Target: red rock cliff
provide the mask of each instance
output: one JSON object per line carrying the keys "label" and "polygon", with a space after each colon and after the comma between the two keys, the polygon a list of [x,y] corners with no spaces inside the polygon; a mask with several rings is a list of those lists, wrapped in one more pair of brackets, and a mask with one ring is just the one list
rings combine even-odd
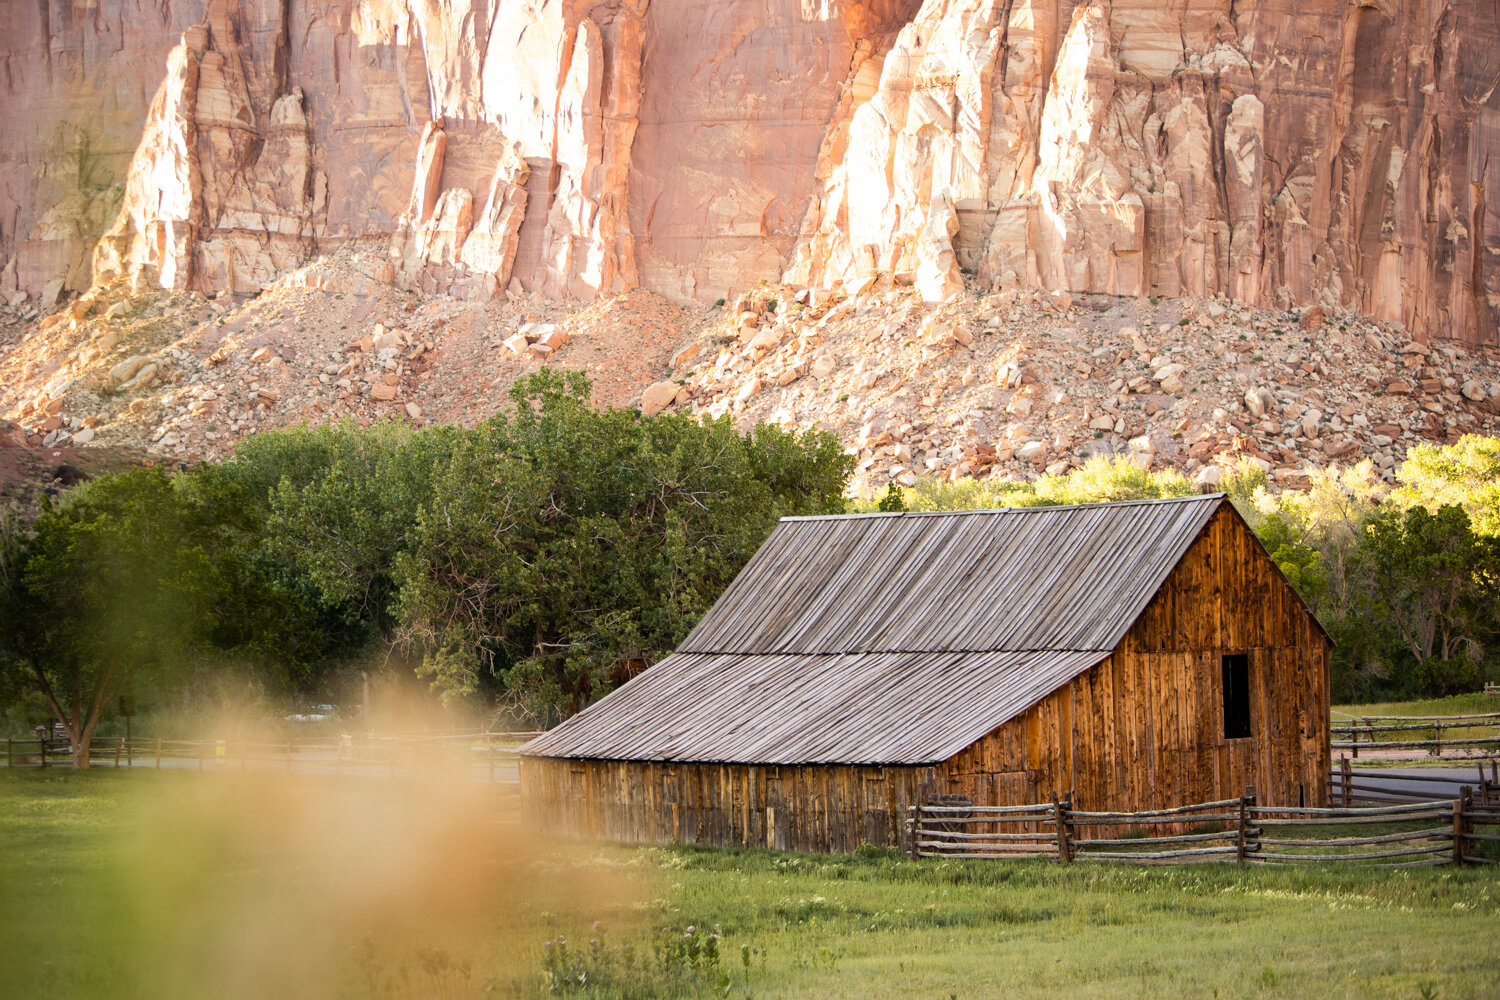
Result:
{"label": "red rock cliff", "polygon": [[1500,294],[1500,0],[1113,2],[1074,5],[1060,0],[773,0],[758,4],[682,0],[205,0],[48,0],[9,6],[0,34],[8,112],[0,128],[0,292],[51,297],[115,275],[177,287],[244,292],[353,236],[389,236],[392,280],[474,299],[517,284],[552,296],[593,297],[642,285],[679,298],[711,299],[775,277],[822,287],[857,286],[879,272],[914,281],[931,300],[948,296],[964,281],[1131,295],[1226,294],[1261,306],[1337,302],[1428,335],[1494,342]]}

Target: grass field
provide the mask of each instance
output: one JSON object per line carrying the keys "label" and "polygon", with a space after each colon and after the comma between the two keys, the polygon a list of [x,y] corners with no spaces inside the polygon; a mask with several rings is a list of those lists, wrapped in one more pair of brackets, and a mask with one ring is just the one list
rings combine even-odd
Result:
{"label": "grass field", "polygon": [[[1368,716],[1392,716],[1421,717],[1471,715],[1500,713],[1500,698],[1486,697],[1481,692],[1440,698],[1390,702],[1332,706],[1331,715],[1334,724],[1354,722]],[[1500,720],[1486,720],[1474,725],[1444,727],[1441,734],[1445,740],[1466,739],[1488,739],[1500,736]],[[1382,732],[1374,734],[1379,742],[1433,739],[1439,734],[1435,728]],[[1493,756],[1500,748],[1491,745],[1475,748],[1474,753]],[[1368,735],[1361,735],[1361,741],[1368,739]]]}
{"label": "grass field", "polygon": [[1500,881],[1492,869],[1383,871],[1365,868],[1104,867],[1082,864],[911,861],[880,854],[828,858],[748,852],[535,843],[517,832],[512,803],[489,790],[429,783],[154,773],[24,774],[0,774],[0,995],[21,997],[138,998],[477,998],[485,996],[915,998],[1001,997],[1166,998],[1184,997],[1471,998],[1500,996]]}
{"label": "grass field", "polygon": [[1443,716],[1500,713],[1500,698],[1488,697],[1481,693],[1470,693],[1439,698],[1332,706],[1331,713],[1335,722],[1359,718],[1365,716]]}

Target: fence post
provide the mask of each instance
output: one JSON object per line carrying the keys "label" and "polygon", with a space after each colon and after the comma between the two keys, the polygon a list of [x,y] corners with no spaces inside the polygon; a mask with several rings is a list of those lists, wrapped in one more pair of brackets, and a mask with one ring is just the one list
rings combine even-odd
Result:
{"label": "fence post", "polygon": [[162,740],[159,736],[156,740],[155,757],[155,768],[160,770],[162,755]]}
{"label": "fence post", "polygon": [[1351,807],[1353,801],[1352,790],[1352,768],[1348,755],[1341,755],[1340,765],[1341,785],[1341,805],[1345,808]]}
{"label": "fence post", "polygon": [[[9,769],[14,767],[13,756],[13,739],[7,737],[7,752],[6,756],[7,760],[7,768]],[[1481,779],[1483,774],[1483,769],[1481,764]]]}
{"label": "fence post", "polygon": [[910,821],[911,825],[911,855],[913,860],[920,860],[921,854],[918,842],[920,835],[922,823],[922,806],[918,804],[911,807],[912,817]]}
{"label": "fence post", "polygon": [[117,737],[117,744],[114,759],[114,767],[119,768],[123,749],[123,740]]}
{"label": "fence post", "polygon": [[1245,859],[1248,811],[1248,796],[1242,796],[1239,800],[1237,826],[1236,855],[1236,864],[1243,864]]}
{"label": "fence post", "polygon": [[1441,721],[1436,721],[1434,728],[1434,745],[1430,755],[1441,757],[1442,751],[1441,743],[1442,725]]}
{"label": "fence post", "polygon": [[1453,864],[1460,867],[1464,865],[1466,831],[1465,816],[1467,809],[1471,807],[1472,791],[1468,786],[1463,786],[1460,790],[1459,796],[1453,801],[1452,860]]}
{"label": "fence post", "polygon": [[1246,785],[1240,802],[1236,849],[1236,863],[1243,863],[1247,856],[1255,850],[1257,846],[1250,834],[1250,825],[1257,798],[1255,785]]}
{"label": "fence post", "polygon": [[1060,861],[1067,862],[1072,860],[1067,827],[1068,820],[1065,816],[1063,802],[1055,791],[1052,804],[1056,827],[1056,835]]}

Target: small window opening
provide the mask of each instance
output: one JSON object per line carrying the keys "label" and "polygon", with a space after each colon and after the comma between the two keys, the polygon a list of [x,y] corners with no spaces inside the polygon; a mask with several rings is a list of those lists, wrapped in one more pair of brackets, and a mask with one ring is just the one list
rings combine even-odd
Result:
{"label": "small window opening", "polygon": [[1228,740],[1251,737],[1249,690],[1249,659],[1247,654],[1225,654],[1222,658],[1224,736]]}

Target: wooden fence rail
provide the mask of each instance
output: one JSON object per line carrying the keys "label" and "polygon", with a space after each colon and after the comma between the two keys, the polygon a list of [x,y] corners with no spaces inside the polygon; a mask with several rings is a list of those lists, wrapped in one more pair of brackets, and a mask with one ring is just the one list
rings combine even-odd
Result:
{"label": "wooden fence rail", "polygon": [[[1356,759],[1361,751],[1420,750],[1434,756],[1441,756],[1443,751],[1484,752],[1500,748],[1500,713],[1482,713],[1467,715],[1429,716],[1361,716],[1354,720],[1335,722],[1330,726],[1331,748],[1335,750],[1349,750]],[[1430,738],[1403,739],[1393,734],[1432,733]]]}
{"label": "wooden fence rail", "polygon": [[[1331,774],[1330,800],[1346,808],[1361,803],[1370,804],[1452,800],[1467,781],[1448,775],[1425,775],[1377,769],[1355,769],[1349,756],[1342,756]],[[1477,769],[1473,786],[1475,798],[1482,808],[1500,808],[1500,761],[1494,757],[1473,761]]]}
{"label": "wooden fence rail", "polygon": [[[1486,844],[1500,843],[1500,808],[1477,802],[1467,786],[1454,799],[1368,807],[1291,807],[1258,805],[1253,787],[1239,798],[1150,811],[1106,812],[1075,810],[1068,796],[1029,806],[997,807],[952,805],[911,807],[909,824],[913,858],[975,859],[1022,858],[1150,864],[1225,862],[1269,864],[1370,861],[1389,867],[1446,864],[1492,864]],[[1325,837],[1319,833],[1331,827],[1342,828]],[[1377,825],[1381,828],[1366,834],[1359,828]]]}
{"label": "wooden fence rail", "polygon": [[[140,767],[193,767],[203,771],[210,766],[306,773],[325,772],[391,776],[433,766],[465,766],[485,770],[490,781],[496,780],[496,767],[514,764],[519,746],[537,734],[530,732],[482,732],[417,736],[355,736],[304,738],[270,741],[244,740],[172,740],[156,738],[95,737],[90,743],[91,766]],[[66,739],[5,739],[1,761],[10,768],[71,766],[73,753]],[[499,780],[512,781],[513,770],[506,767]]]}

